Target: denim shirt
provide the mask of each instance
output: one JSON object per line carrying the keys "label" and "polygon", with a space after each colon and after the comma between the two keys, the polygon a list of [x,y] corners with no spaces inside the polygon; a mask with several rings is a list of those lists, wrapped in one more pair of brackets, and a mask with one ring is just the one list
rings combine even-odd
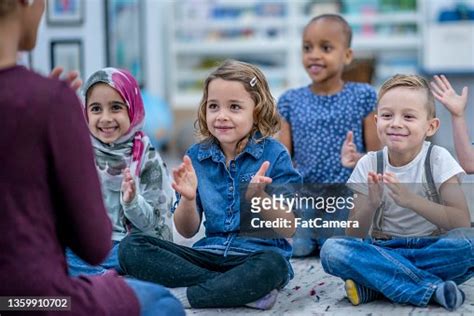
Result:
{"label": "denim shirt", "polygon": [[197,209],[201,216],[205,213],[205,228],[206,236],[192,246],[196,249],[210,251],[224,255],[231,254],[247,254],[263,250],[272,250],[289,259],[292,253],[292,248],[286,239],[267,239],[242,236],[238,236],[240,224],[240,196],[239,185],[250,182],[264,161],[270,161],[270,166],[265,175],[272,178],[274,184],[282,185],[289,184],[302,184],[302,176],[293,168],[290,156],[285,147],[273,138],[266,138],[258,142],[251,138],[242,152],[226,166],[226,159],[218,143],[198,143],[188,149],[187,154],[191,159],[198,179],[198,184],[196,201]]}

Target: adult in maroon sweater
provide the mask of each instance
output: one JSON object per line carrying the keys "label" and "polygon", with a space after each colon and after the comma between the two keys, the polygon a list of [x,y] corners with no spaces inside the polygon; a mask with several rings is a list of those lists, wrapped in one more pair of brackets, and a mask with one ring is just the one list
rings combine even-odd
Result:
{"label": "adult in maroon sweater", "polygon": [[98,264],[105,258],[111,247],[111,224],[102,202],[101,192],[95,167],[88,133],[77,97],[66,83],[42,77],[20,66],[0,68],[0,125],[2,129],[0,136],[1,167],[0,178],[0,265],[0,296],[30,295],[47,296],[71,296],[72,310],[78,315],[93,315],[114,309],[117,315],[138,315],[138,301],[123,279],[112,273],[97,277],[68,278],[64,249],[67,245],[82,258],[92,264]]}
{"label": "adult in maroon sweater", "polygon": [[[67,84],[58,80],[45,78],[15,64],[17,50],[31,50],[35,45],[37,27],[44,9],[45,0],[0,0],[0,207],[0,296],[71,296],[71,315],[139,315],[140,304],[144,315],[143,293],[147,293],[149,302],[156,298],[149,293],[154,289],[141,282],[124,279],[112,272],[101,276],[69,278],[63,249],[68,246],[83,259],[92,264],[98,264],[105,258],[111,247],[111,224],[103,204],[99,182],[95,167],[89,135],[78,98]],[[172,295],[165,307],[173,306],[179,315],[183,309]],[[163,297],[170,293],[160,288]],[[160,315],[164,309],[152,310]]]}

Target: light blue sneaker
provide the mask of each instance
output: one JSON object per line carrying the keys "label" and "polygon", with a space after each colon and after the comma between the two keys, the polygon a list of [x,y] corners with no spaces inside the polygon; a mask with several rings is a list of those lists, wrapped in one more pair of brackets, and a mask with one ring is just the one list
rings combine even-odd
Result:
{"label": "light blue sneaker", "polygon": [[276,302],[278,294],[278,290],[274,289],[269,293],[256,301],[246,304],[245,306],[257,309],[264,310],[268,310],[272,308]]}

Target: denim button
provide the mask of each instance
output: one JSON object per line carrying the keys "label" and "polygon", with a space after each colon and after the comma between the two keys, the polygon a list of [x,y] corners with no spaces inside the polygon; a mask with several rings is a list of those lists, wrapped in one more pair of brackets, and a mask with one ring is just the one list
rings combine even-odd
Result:
{"label": "denim button", "polygon": [[234,186],[230,186],[229,188],[229,192],[230,190],[232,192],[234,188],[232,187]]}

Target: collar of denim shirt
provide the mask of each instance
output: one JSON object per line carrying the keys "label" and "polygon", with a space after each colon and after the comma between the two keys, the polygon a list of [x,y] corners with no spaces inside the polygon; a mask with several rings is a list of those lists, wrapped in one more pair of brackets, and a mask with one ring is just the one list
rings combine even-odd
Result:
{"label": "collar of denim shirt", "polygon": [[[210,157],[215,162],[225,161],[225,157],[216,139],[212,141],[205,142],[200,145],[197,160],[202,161]],[[235,159],[244,153],[248,153],[256,159],[260,159],[263,153],[264,147],[264,139],[262,139],[261,133],[257,132],[252,136],[242,152]]]}

